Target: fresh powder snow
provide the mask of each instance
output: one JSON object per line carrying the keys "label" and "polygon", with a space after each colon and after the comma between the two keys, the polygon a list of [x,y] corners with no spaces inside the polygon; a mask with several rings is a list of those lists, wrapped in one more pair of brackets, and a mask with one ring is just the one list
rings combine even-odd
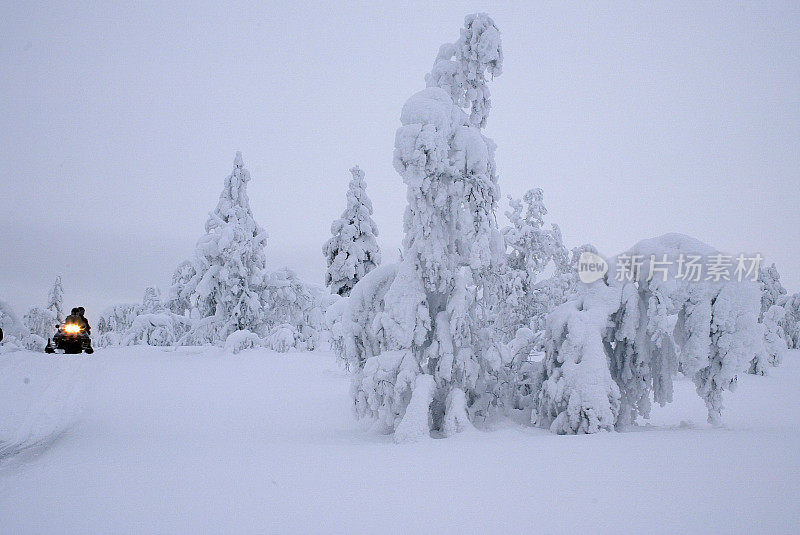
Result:
{"label": "fresh powder snow", "polygon": [[[460,433],[445,440],[418,440],[396,446],[391,437],[371,432],[352,416],[348,375],[329,351],[277,353],[263,348],[245,349],[236,354],[212,346],[172,349],[135,346],[99,348],[91,358],[23,351],[0,354],[0,530],[5,533],[262,531],[301,532],[500,532],[794,533],[800,518],[800,478],[792,477],[800,463],[800,435],[795,428],[800,414],[800,351],[789,351],[782,365],[767,376],[742,375],[736,395],[728,397],[724,428],[706,424],[706,408],[690,379],[676,377],[673,404],[653,407],[649,423],[625,432],[564,437],[521,424],[506,423],[488,432]],[[578,504],[567,512],[552,504]]]}

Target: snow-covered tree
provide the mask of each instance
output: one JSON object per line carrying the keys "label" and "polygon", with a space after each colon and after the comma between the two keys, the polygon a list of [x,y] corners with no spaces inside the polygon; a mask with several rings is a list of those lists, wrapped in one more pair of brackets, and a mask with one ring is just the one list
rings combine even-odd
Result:
{"label": "snow-covered tree", "polygon": [[354,371],[362,369],[367,359],[379,354],[390,347],[384,335],[383,327],[380,321],[386,293],[396,277],[398,268],[398,264],[383,264],[372,271],[359,281],[347,298],[338,299],[327,308],[325,318],[330,334],[332,348],[337,352],[348,370]]}
{"label": "snow-covered tree", "polygon": [[114,305],[107,308],[100,313],[95,329],[93,329],[93,344],[97,347],[102,347],[110,345],[120,345],[123,335],[129,330],[138,314],[139,305],[129,303]]}
{"label": "snow-covered tree", "polygon": [[266,293],[267,275],[265,253],[267,234],[255,221],[246,191],[250,176],[243,163],[241,153],[237,152],[232,173],[227,177],[216,208],[209,216],[205,226],[206,233],[198,242],[190,266],[181,263],[174,277],[173,297],[178,303],[175,307],[178,311],[188,304],[198,319],[186,341],[196,343],[208,342],[222,344],[234,330],[248,330],[262,335],[266,334],[265,314],[270,305]]}
{"label": "snow-covered tree", "polygon": [[0,300],[0,327],[3,331],[4,336],[2,341],[0,341],[0,353],[14,351],[26,348],[25,339],[28,335],[28,331],[18,317],[11,307],[7,302]]}
{"label": "snow-covered tree", "polygon": [[63,287],[60,275],[56,277],[53,285],[48,294],[48,301],[46,309],[52,312],[58,322],[62,321],[63,317]]}
{"label": "snow-covered tree", "polygon": [[23,322],[27,331],[36,338],[30,341],[32,347],[41,346],[42,349],[48,338],[52,337],[55,331],[55,326],[57,322],[55,313],[51,310],[36,306],[29,309],[23,316]]}
{"label": "snow-covered tree", "polygon": [[149,312],[143,311],[135,316],[130,327],[121,334],[118,344],[123,345],[139,345],[172,346],[177,345],[179,341],[191,327],[191,323],[189,319],[163,309],[159,312]]}
{"label": "snow-covered tree", "polygon": [[187,260],[179,264],[173,273],[172,279],[172,283],[169,290],[168,306],[171,311],[180,315],[187,315],[191,310],[191,304],[185,288],[194,277],[196,273],[193,263]]}
{"label": "snow-covered tree", "polygon": [[[570,278],[565,276],[569,271],[569,254],[563,243],[560,230],[555,224],[545,228],[544,217],[547,213],[541,188],[527,191],[521,200],[508,198],[512,210],[505,213],[512,225],[502,229],[507,249],[506,263],[500,270],[497,291],[497,327],[506,341],[513,337],[520,328],[532,328],[536,331],[542,330],[545,315],[563,302],[570,285]],[[549,277],[543,274],[549,268]]]}
{"label": "snow-covered tree", "polygon": [[764,314],[784,296],[787,292],[780,281],[780,275],[774,263],[767,267],[761,266],[759,269],[758,280],[761,290],[761,311],[758,319],[763,318]]}
{"label": "snow-covered tree", "polygon": [[316,304],[310,290],[297,276],[292,270],[285,268],[265,273],[265,290],[263,294],[264,299],[269,305],[264,311],[264,319],[266,327],[265,336],[267,346],[277,351],[287,351],[291,348],[313,350],[319,344],[319,326],[313,324],[314,308]]}
{"label": "snow-covered tree", "polygon": [[161,299],[161,293],[159,289],[155,287],[147,287],[145,290],[140,313],[152,313],[161,312],[164,308]]}
{"label": "snow-covered tree", "polygon": [[320,325],[312,323],[322,314],[314,308],[319,306],[306,285],[289,269],[271,270],[266,269],[265,249],[267,234],[254,219],[246,190],[251,175],[244,167],[241,154],[237,152],[232,173],[227,177],[215,211],[210,214],[206,224],[206,234],[199,240],[193,258],[180,264],[174,272],[166,311],[157,293],[151,292],[146,297],[145,309],[150,302],[164,308],[159,314],[159,325],[164,326],[167,318],[177,331],[189,325],[188,331],[176,341],[181,344],[198,344],[209,343],[224,345],[230,336],[237,331],[249,331],[253,336],[236,335],[230,344],[250,343],[257,339],[263,344],[283,350],[290,348],[313,349],[318,343]]}
{"label": "snow-covered tree", "polygon": [[785,295],[780,298],[778,304],[784,308],[784,319],[780,322],[784,332],[784,338],[789,349],[796,349],[800,348],[800,292],[790,295]]}
{"label": "snow-covered tree", "polygon": [[376,240],[378,233],[377,224],[372,220],[373,206],[366,193],[366,184],[363,171],[358,166],[351,168],[352,179],[349,184],[347,195],[347,207],[340,218],[334,221],[331,226],[332,237],[322,249],[327,261],[326,284],[332,293],[347,296],[355,284],[381,262],[381,252]]}
{"label": "snow-covered tree", "polygon": [[33,349],[44,347],[48,338],[52,337],[55,331],[55,325],[62,320],[63,294],[63,289],[60,276],[57,276],[52,287],[49,291],[47,304],[43,307],[35,306],[29,309],[23,316],[23,324],[31,336],[26,340],[26,345]]}
{"label": "snow-covered tree", "polygon": [[125,326],[122,330],[116,333],[117,343],[121,345],[144,345],[167,346],[177,345],[180,339],[191,329],[192,323],[189,318],[172,312],[161,300],[161,294],[159,289],[155,287],[146,287],[141,304],[136,306],[131,310],[128,318],[123,322]]}
{"label": "snow-covered tree", "polygon": [[224,346],[225,353],[237,354],[244,350],[260,347],[264,345],[263,340],[258,335],[247,330],[240,330],[234,332],[227,337]]}
{"label": "snow-covered tree", "polygon": [[[786,291],[780,281],[780,276],[774,263],[767,267],[763,266],[759,267],[758,278],[758,283],[761,290],[761,307],[759,315],[759,321],[762,325],[762,349],[756,353],[749,366],[748,373],[760,375],[766,375],[769,366],[777,366],[781,361],[781,356],[786,345],[786,334],[781,326],[786,317],[785,310],[770,310],[785,299]],[[776,331],[777,327],[781,330],[780,334]],[[783,348],[779,347],[782,343]]]}
{"label": "snow-covered tree", "polygon": [[712,320],[709,340],[710,349],[707,361],[702,361],[703,366],[692,377],[698,393],[705,401],[708,411],[708,419],[710,423],[717,425],[721,423],[722,406],[722,391],[735,389],[739,373],[745,372],[758,348],[761,332],[758,326],[758,312],[760,308],[759,288],[748,280],[740,283],[734,282],[724,284],[712,301]]}
{"label": "snow-covered tree", "polygon": [[775,367],[779,366],[783,359],[784,354],[787,349],[787,342],[785,338],[785,332],[782,324],[785,319],[786,313],[785,309],[781,306],[777,305],[772,305],[763,316],[761,320],[762,336],[762,348],[751,362],[748,372],[752,374],[763,375],[767,375],[767,371],[770,366]]}
{"label": "snow-covered tree", "polygon": [[521,200],[508,197],[512,210],[505,213],[512,225],[502,230],[509,252],[507,258],[508,265],[513,269],[525,272],[531,283],[535,283],[538,277],[551,262],[558,268],[563,271],[568,263],[568,252],[563,244],[560,231],[556,224],[547,229],[544,224],[544,217],[547,212],[543,199],[543,190],[536,188],[526,192]]}
{"label": "snow-covered tree", "polygon": [[[403,431],[394,437],[400,441],[435,430],[448,434],[472,425],[465,417],[484,417],[492,402],[485,400],[490,372],[502,364],[493,332],[485,316],[484,292],[490,272],[502,262],[503,248],[494,213],[499,194],[493,142],[481,133],[490,107],[486,76],[500,75],[502,59],[499,32],[493,21],[485,14],[467,16],[458,42],[441,47],[431,73],[426,78],[428,88],[412,96],[403,107],[400,126],[395,138],[394,165],[406,184],[408,204],[404,220],[403,260],[383,298],[383,311],[377,316],[388,349],[364,361],[364,367],[355,379],[355,399],[358,416],[375,418],[384,431]],[[390,392],[383,378],[395,378]]]}
{"label": "snow-covered tree", "polygon": [[609,371],[608,348],[604,338],[610,317],[616,309],[614,305],[619,302],[615,297],[616,292],[600,280],[586,287],[573,299],[560,306],[548,317],[546,335],[546,357],[543,362],[542,381],[540,389],[533,399],[532,423],[549,429],[560,434],[589,433],[613,429],[619,413],[620,391]]}
{"label": "snow-covered tree", "polygon": [[[548,318],[543,383],[535,402],[533,421],[559,433],[593,432],[634,423],[637,417],[649,417],[650,399],[662,404],[672,401],[673,377],[678,370],[694,381],[698,393],[706,403],[710,422],[719,424],[722,408],[722,391],[735,389],[738,374],[746,372],[748,365],[759,350],[761,331],[758,321],[761,289],[753,281],[695,280],[680,277],[680,255],[695,254],[709,258],[718,253],[710,247],[687,236],[669,234],[637,244],[610,264],[611,277],[580,286],[578,295],[560,307]],[[623,258],[644,258],[638,278],[615,278]]]}

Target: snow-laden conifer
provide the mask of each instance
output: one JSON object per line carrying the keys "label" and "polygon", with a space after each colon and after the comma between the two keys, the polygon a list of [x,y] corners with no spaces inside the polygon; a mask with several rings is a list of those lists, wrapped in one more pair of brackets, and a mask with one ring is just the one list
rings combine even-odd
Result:
{"label": "snow-laden conifer", "polygon": [[48,309],[37,306],[33,306],[23,315],[23,322],[29,336],[26,340],[26,345],[31,349],[43,349],[48,338],[52,337],[55,332],[55,326],[57,322],[55,313]]}
{"label": "snow-laden conifer", "polygon": [[349,297],[335,301],[326,309],[325,318],[330,334],[331,346],[338,354],[348,370],[355,371],[362,369],[367,359],[379,354],[385,349],[389,347],[379,317],[382,313],[385,295],[397,275],[398,264],[383,264],[370,272],[354,287]]}
{"label": "snow-laden conifer", "polygon": [[25,337],[24,341],[26,346],[31,349],[36,350],[42,349],[46,343],[48,339],[52,337],[55,332],[55,325],[63,319],[63,287],[61,281],[61,277],[57,276],[53,285],[48,292],[47,304],[44,306],[35,306],[30,308],[23,316],[23,323],[29,334]]}
{"label": "snow-laden conifer", "polygon": [[178,311],[186,305],[195,311],[196,322],[186,341],[221,343],[235,330],[248,330],[263,335],[266,328],[264,315],[269,306],[265,292],[267,275],[265,253],[267,234],[256,222],[252,212],[246,190],[251,175],[244,166],[241,153],[237,152],[232,173],[227,177],[216,208],[209,216],[205,226],[206,234],[198,241],[191,265],[181,264],[175,278],[174,298],[181,304],[176,307]]}
{"label": "snow-laden conifer", "polygon": [[[32,337],[29,331],[8,303],[0,299],[0,327],[3,331],[4,336],[2,341],[0,341],[0,353],[11,352],[25,348],[32,349],[37,349],[34,344],[38,344],[43,343],[39,337]],[[37,348],[40,350],[45,346],[41,345]]]}
{"label": "snow-laden conifer", "polygon": [[543,190],[536,188],[527,191],[521,200],[509,197],[509,203],[512,210],[505,213],[512,225],[503,229],[504,238],[509,251],[507,261],[510,268],[524,272],[529,279],[535,283],[538,277],[551,261],[561,270],[568,262],[568,253],[562,242],[560,230],[554,225],[548,228],[544,225],[544,217],[547,213],[543,198]]}
{"label": "snow-laden conifer", "polygon": [[790,295],[785,295],[780,298],[778,304],[784,308],[784,318],[780,323],[784,331],[784,338],[789,349],[800,349],[800,292]]}
{"label": "snow-laden conifer", "polygon": [[[408,203],[404,220],[403,259],[383,298],[383,310],[372,323],[379,322],[386,351],[365,360],[363,370],[356,376],[355,397],[358,415],[374,417],[384,431],[402,430],[402,440],[410,440],[433,429],[445,432],[464,427],[455,424],[465,413],[486,415],[493,402],[485,400],[489,371],[501,364],[490,323],[485,318],[484,294],[489,272],[499,264],[504,250],[494,215],[499,192],[494,155],[495,144],[481,133],[490,107],[486,77],[501,73],[502,54],[498,28],[486,14],[467,16],[459,41],[442,47],[427,81],[428,88],[412,96],[403,107],[395,142],[394,165],[406,185]],[[415,423],[402,424],[410,402],[415,409],[408,415]],[[385,389],[384,377],[394,379],[391,391]]]}
{"label": "snow-laden conifer", "polygon": [[[535,332],[544,329],[544,316],[565,300],[565,294],[570,290],[569,263],[569,253],[563,243],[560,230],[557,225],[545,226],[544,217],[547,213],[541,189],[535,188],[526,192],[521,200],[508,197],[511,210],[505,213],[511,224],[502,230],[507,250],[505,265],[501,268],[496,291],[497,303],[497,327],[506,342],[514,337],[520,328],[533,328]],[[546,270],[550,272],[548,277],[543,274]]]}
{"label": "snow-laden conifer", "polygon": [[61,277],[59,274],[56,278],[48,294],[48,301],[46,309],[52,312],[58,322],[60,322],[63,318],[63,289]]}
{"label": "snow-laden conifer", "polygon": [[761,297],[761,311],[758,319],[763,318],[764,314],[774,305],[778,304],[780,300],[787,292],[780,280],[780,275],[774,263],[769,266],[759,268],[758,281],[762,292]]}
{"label": "snow-laden conifer", "polygon": [[[779,302],[783,302],[786,295],[786,290],[780,282],[780,275],[774,263],[769,266],[760,266],[758,274],[758,281],[761,291],[761,306],[759,317],[762,333],[762,349],[758,351],[749,366],[748,373],[760,375],[766,375],[769,367],[780,365],[782,352],[786,345],[786,333],[782,327],[786,315],[785,310],[772,310],[772,306],[777,306]],[[780,328],[780,334],[775,330]]]}
{"label": "snow-laden conifer", "polygon": [[366,192],[366,184],[363,171],[357,166],[351,169],[352,178],[348,186],[347,199],[347,207],[339,219],[335,220],[331,226],[332,238],[324,245],[323,252],[327,261],[326,284],[333,293],[345,296],[349,295],[354,285],[381,262],[381,252],[376,240],[378,233],[377,224],[372,220],[373,206]]}
{"label": "snow-laden conifer", "polygon": [[[160,289],[148,286],[145,290],[141,304],[134,307],[130,312],[129,318],[122,322],[126,327],[115,334],[117,339],[116,343],[123,345],[141,345],[172,346],[177,345],[180,340],[190,329],[192,325],[191,320],[185,316],[174,313],[162,302]],[[109,336],[103,337],[108,340]]]}
{"label": "snow-laden conifer", "polygon": [[779,366],[782,361],[788,345],[785,337],[785,332],[782,324],[786,316],[786,311],[783,306],[773,305],[763,315],[761,320],[762,336],[762,348],[751,362],[750,366],[749,373],[760,375],[767,375],[769,366],[775,367]]}
{"label": "snow-laden conifer", "polygon": [[138,314],[139,305],[134,303],[126,303],[111,306],[103,310],[100,314],[94,330],[93,345],[100,347],[112,345],[118,345],[122,342],[122,337],[131,327]]}

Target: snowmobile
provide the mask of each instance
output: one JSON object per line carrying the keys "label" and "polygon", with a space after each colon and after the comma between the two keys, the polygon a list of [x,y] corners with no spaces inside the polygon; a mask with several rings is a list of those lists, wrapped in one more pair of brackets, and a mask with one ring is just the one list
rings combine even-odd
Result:
{"label": "snowmobile", "polygon": [[58,351],[68,354],[79,354],[84,351],[88,354],[92,354],[94,350],[91,345],[91,339],[83,326],[77,323],[64,323],[56,326],[57,331],[52,340],[48,339],[47,345],[45,348],[45,353],[54,353]]}

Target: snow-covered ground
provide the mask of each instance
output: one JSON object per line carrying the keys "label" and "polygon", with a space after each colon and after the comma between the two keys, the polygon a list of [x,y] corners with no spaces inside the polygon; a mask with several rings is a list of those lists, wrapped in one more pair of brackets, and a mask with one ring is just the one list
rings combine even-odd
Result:
{"label": "snow-covered ground", "polygon": [[800,352],[791,353],[768,377],[741,376],[737,392],[726,395],[725,428],[713,428],[705,423],[706,411],[689,381],[677,381],[674,404],[655,409],[651,424],[623,433],[563,436],[510,423],[501,429],[406,445],[364,431],[351,415],[348,377],[327,352],[277,354],[263,349],[225,356],[220,349],[185,348],[172,351],[149,347],[99,349],[93,356],[51,356],[27,352],[0,354],[0,533],[343,532],[482,532],[797,533],[800,515]]}

